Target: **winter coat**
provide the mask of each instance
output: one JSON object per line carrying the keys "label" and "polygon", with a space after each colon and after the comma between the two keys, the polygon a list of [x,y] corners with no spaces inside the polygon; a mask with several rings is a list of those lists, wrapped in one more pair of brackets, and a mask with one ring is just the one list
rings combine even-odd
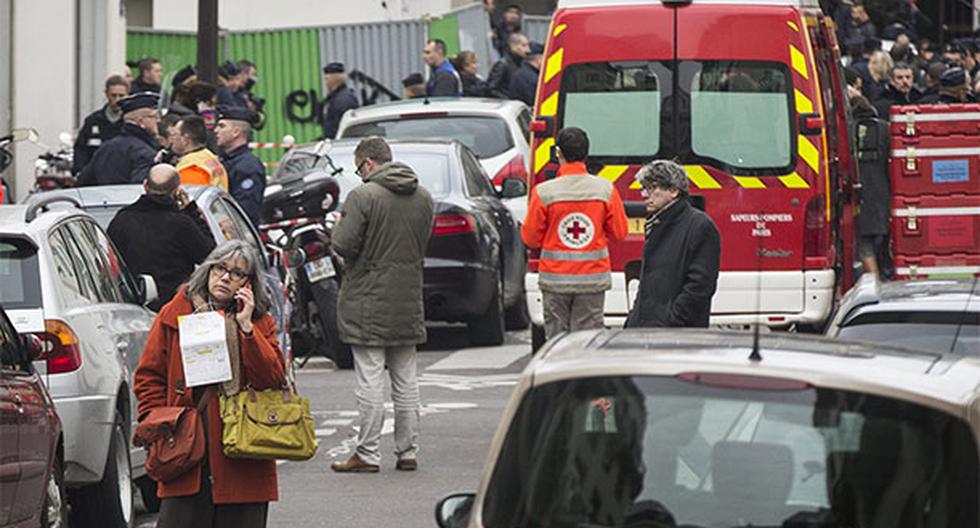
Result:
{"label": "winter coat", "polygon": [[96,152],[92,159],[81,171],[77,180],[78,186],[142,183],[148,175],[150,169],[154,163],[154,157],[161,148],[157,140],[142,128],[132,123],[124,123],[120,135],[105,143]]}
{"label": "winter coat", "polygon": [[345,269],[338,301],[338,324],[340,337],[346,343],[363,346],[407,346],[425,342],[423,291],[423,262],[432,227],[433,211],[431,194],[419,185],[418,178],[410,167],[400,162],[391,162],[383,165],[365,179],[365,183],[350,192],[342,208],[342,218],[335,227],[332,240],[333,247],[345,260]]}
{"label": "winter coat", "polygon": [[463,96],[461,80],[456,70],[451,63],[447,60],[437,67],[431,69],[430,77],[426,85],[426,94],[430,97],[458,97]]}
{"label": "winter coat", "polygon": [[221,159],[228,173],[229,183],[229,192],[242,208],[251,221],[257,226],[260,224],[261,210],[266,182],[265,168],[261,161],[250,151],[247,145],[243,145],[223,154]]}
{"label": "winter coat", "polygon": [[161,86],[158,84],[153,84],[145,82],[141,77],[138,77],[132,81],[130,87],[130,94],[144,93],[145,92],[161,93]]}
{"label": "winter coat", "polygon": [[462,85],[462,93],[464,97],[485,97],[489,96],[489,91],[487,81],[478,76],[465,73],[460,73],[460,77]]}
{"label": "winter coat", "polygon": [[323,104],[322,126],[323,136],[326,139],[334,139],[339,129],[339,125],[344,113],[348,110],[358,108],[360,105],[354,92],[345,85],[342,85],[327,96]]}
{"label": "winter coat", "polygon": [[539,74],[539,70],[526,61],[513,73],[510,79],[508,90],[512,98],[522,101],[529,106],[533,108]]}
{"label": "winter coat", "polygon": [[124,122],[120,113],[115,121],[109,119],[107,104],[101,108],[87,116],[79,130],[73,147],[72,172],[77,175],[86,166],[100,146],[120,134]]}
{"label": "winter coat", "polygon": [[134,275],[149,274],[155,279],[158,292],[158,300],[149,306],[156,311],[173,297],[181,283],[187,279],[196,266],[202,262],[215,246],[215,242],[194,201],[182,210],[177,209],[175,202],[168,197],[156,195],[142,195],[136,202],[121,209],[110,223],[107,232]]}
{"label": "winter coat", "polygon": [[656,217],[648,219],[649,229],[645,239],[638,296],[627,320],[626,327],[708,327],[712,296],[716,292],[720,257],[720,235],[715,225],[707,214],[692,207],[687,199],[679,199]]}
{"label": "winter coat", "polygon": [[884,120],[889,120],[889,113],[892,106],[901,106],[915,104],[923,96],[914,86],[907,95],[900,92],[888,83],[878,98],[872,101],[878,113],[878,117]]}
{"label": "winter coat", "polygon": [[506,55],[494,64],[488,76],[487,84],[492,97],[507,99],[514,97],[510,92],[510,79],[524,61],[521,58],[508,51]]}
{"label": "winter coat", "polygon": [[[891,212],[891,186],[888,161],[890,139],[889,134],[889,124],[886,113],[885,118],[874,118],[874,116],[860,115],[856,113],[855,117],[860,119],[859,123],[863,126],[876,128],[877,133],[860,135],[859,141],[868,142],[861,145],[862,149],[876,148],[880,154],[876,159],[859,155],[859,171],[862,188],[860,206],[857,222],[858,233],[863,236],[886,235],[890,234]],[[877,139],[877,143],[871,143],[871,139]]]}
{"label": "winter coat", "polygon": [[[161,310],[153,324],[144,350],[134,375],[134,392],[137,399],[139,420],[143,419],[151,409],[166,406],[194,407],[193,392],[202,388],[185,388],[177,320],[179,316],[193,313],[193,305],[185,294],[186,286],[181,288],[176,297]],[[248,503],[274,501],[278,499],[276,462],[271,460],[233,459],[224,456],[221,441],[223,429],[217,392],[213,390],[205,413],[208,443],[207,457],[212,479],[212,500],[214,504]],[[286,380],[284,362],[276,336],[276,325],[271,315],[267,314],[253,321],[253,332],[249,336],[240,331],[238,336],[242,370],[239,377],[242,390],[249,384],[258,391],[282,387]],[[159,483],[158,495],[163,498],[193,495],[200,490],[200,465],[169,482]]]}

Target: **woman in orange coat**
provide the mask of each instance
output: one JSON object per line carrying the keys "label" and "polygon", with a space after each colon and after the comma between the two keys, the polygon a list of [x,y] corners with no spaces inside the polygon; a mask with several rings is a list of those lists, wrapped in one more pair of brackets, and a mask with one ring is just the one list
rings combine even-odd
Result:
{"label": "woman in orange coat", "polygon": [[[268,502],[279,498],[275,461],[227,458],[222,451],[222,425],[217,391],[231,396],[249,385],[258,390],[282,387],[286,381],[284,360],[276,338],[276,325],[269,313],[270,302],[260,277],[259,258],[251,247],[241,241],[229,241],[217,247],[157,316],[135,374],[134,391],[138,400],[138,411],[141,421],[152,408],[164,406],[196,407],[202,397],[209,399],[203,412],[207,441],[207,454],[199,466],[167,482],[159,482],[158,493],[162,500],[157,528],[235,527],[240,528],[266,527]],[[227,382],[191,388],[186,386],[179,342],[178,317],[198,312],[224,310],[233,379]]]}

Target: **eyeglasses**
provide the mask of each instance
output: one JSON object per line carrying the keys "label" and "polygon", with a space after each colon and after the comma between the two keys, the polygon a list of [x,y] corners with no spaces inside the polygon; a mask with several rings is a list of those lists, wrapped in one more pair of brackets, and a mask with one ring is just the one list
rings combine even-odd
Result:
{"label": "eyeglasses", "polygon": [[220,278],[226,274],[234,281],[241,281],[248,277],[248,273],[228,267],[222,263],[214,264],[210,271]]}
{"label": "eyeglasses", "polygon": [[355,174],[359,177],[363,177],[362,168],[368,161],[368,159],[366,159],[357,165],[357,166],[355,170]]}

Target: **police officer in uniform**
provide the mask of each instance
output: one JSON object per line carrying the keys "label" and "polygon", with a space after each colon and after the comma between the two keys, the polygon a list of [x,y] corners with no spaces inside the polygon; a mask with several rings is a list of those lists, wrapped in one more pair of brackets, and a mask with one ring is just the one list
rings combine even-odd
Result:
{"label": "police officer in uniform", "polygon": [[119,75],[112,75],[105,81],[105,94],[107,102],[104,106],[87,116],[77,134],[73,149],[73,163],[72,172],[77,175],[92,158],[97,149],[104,143],[120,134],[123,122],[123,115],[118,102],[128,95],[129,86],[125,78]]}
{"label": "police officer in uniform", "polygon": [[226,107],[221,105],[215,131],[218,146],[222,151],[221,160],[228,174],[228,190],[254,224],[259,224],[266,179],[264,164],[249,150],[248,141],[256,115],[249,109],[237,106]]}
{"label": "police officer in uniform", "polygon": [[325,85],[328,93],[323,104],[322,127],[324,139],[335,139],[341,119],[346,111],[360,106],[355,92],[346,85],[347,78],[343,63],[335,62],[326,65],[323,69]]}
{"label": "police officer in uniform", "polygon": [[142,183],[147,176],[161,147],[157,139],[160,116],[158,111],[159,95],[148,91],[123,98],[120,103],[124,121],[120,135],[102,145],[78,176],[78,186],[85,186],[136,183]]}

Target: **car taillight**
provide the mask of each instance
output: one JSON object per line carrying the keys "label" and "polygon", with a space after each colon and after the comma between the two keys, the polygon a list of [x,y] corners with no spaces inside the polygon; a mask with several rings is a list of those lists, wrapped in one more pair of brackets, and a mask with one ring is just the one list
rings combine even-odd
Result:
{"label": "car taillight", "polygon": [[676,375],[677,379],[687,382],[719,388],[776,391],[797,391],[810,389],[812,385],[803,381],[792,379],[762,376],[735,374],[687,372]]}
{"label": "car taillight", "polygon": [[315,241],[313,242],[309,242],[304,245],[303,248],[307,261],[312,261],[326,253],[326,246],[323,242]]}
{"label": "car taillight", "polygon": [[804,269],[820,269],[827,268],[829,260],[827,254],[827,227],[825,205],[825,196],[821,194],[813,197],[808,201],[805,212],[804,241]]}
{"label": "car taillight", "polygon": [[42,352],[38,359],[46,361],[48,374],[71,372],[81,367],[81,357],[78,337],[67,323],[56,320],[45,320],[45,332],[33,334],[42,340]]}
{"label": "car taillight", "polygon": [[518,154],[500,169],[497,174],[493,177],[493,183],[496,185],[501,185],[504,180],[510,178],[519,179],[526,182],[528,175],[527,168],[524,157],[522,155]]}
{"label": "car taillight", "polygon": [[475,220],[470,214],[447,213],[435,214],[433,225],[432,235],[437,236],[454,235],[470,233],[474,231]]}

